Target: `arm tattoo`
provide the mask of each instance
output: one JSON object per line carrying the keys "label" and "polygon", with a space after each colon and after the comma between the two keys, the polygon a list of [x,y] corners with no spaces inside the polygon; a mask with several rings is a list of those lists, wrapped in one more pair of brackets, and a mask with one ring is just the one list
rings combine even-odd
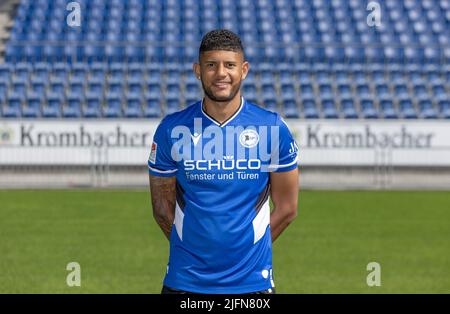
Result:
{"label": "arm tattoo", "polygon": [[151,196],[153,212],[153,216],[167,238],[170,240],[170,235],[175,214],[176,192],[176,177],[159,177],[150,175],[150,184]]}

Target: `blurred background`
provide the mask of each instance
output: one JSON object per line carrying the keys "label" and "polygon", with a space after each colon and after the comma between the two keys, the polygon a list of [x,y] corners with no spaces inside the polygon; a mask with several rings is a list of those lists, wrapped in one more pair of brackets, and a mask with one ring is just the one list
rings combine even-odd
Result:
{"label": "blurred background", "polygon": [[62,0],[3,0],[0,9],[0,105],[0,186],[142,186],[147,184],[145,162],[155,126],[163,116],[186,107],[202,97],[201,86],[192,73],[192,63],[197,60],[199,41],[208,30],[227,27],[241,36],[252,69],[242,88],[246,99],[283,115],[295,134],[302,151],[299,163],[302,167],[304,188],[450,188],[450,123],[450,5],[448,0],[365,1],[361,0],[262,0],[180,1],[124,0],[72,1]]}
{"label": "blurred background", "polygon": [[[131,291],[158,291],[167,253],[162,235],[153,223],[150,231],[151,212],[149,208],[147,162],[153,133],[161,118],[201,99],[202,90],[192,71],[202,36],[211,29],[226,28],[240,34],[251,69],[241,89],[246,99],[283,116],[297,139],[300,149],[301,192],[299,221],[275,248],[280,269],[281,292],[368,292],[365,280],[365,265],[375,257],[391,266],[384,292],[449,292],[449,249],[450,171],[450,0],[166,0],[1,0],[0,5],[0,192],[0,234],[7,240],[0,244],[0,279],[3,273],[3,291],[32,292],[65,291],[63,262],[77,256],[92,266],[90,291],[129,291],[108,276],[105,269],[120,269]],[[34,275],[34,268],[27,266],[32,256],[41,258],[36,267],[47,271],[46,275]],[[146,267],[127,255],[140,257],[158,267],[141,276]],[[26,280],[16,280],[23,269],[29,274]],[[135,269],[116,268],[124,260]],[[104,188],[122,188],[121,192]],[[153,234],[151,244],[146,234]]]}

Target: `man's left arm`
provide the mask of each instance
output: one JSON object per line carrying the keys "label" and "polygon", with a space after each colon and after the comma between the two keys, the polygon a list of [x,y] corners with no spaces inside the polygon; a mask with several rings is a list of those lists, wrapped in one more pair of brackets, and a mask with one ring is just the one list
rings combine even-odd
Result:
{"label": "man's left arm", "polygon": [[270,216],[270,223],[272,242],[274,242],[279,236],[295,218],[297,214],[298,196],[299,189],[298,172],[298,168],[285,172],[270,172],[271,193],[271,197],[274,207]]}

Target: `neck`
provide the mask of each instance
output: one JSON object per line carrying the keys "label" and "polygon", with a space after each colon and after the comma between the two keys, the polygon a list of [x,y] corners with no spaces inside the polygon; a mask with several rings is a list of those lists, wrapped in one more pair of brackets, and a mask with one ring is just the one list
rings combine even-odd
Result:
{"label": "neck", "polygon": [[232,100],[225,102],[217,102],[212,100],[206,96],[205,97],[203,103],[203,110],[213,119],[221,124],[226,121],[237,112],[241,104],[241,96],[239,92]]}

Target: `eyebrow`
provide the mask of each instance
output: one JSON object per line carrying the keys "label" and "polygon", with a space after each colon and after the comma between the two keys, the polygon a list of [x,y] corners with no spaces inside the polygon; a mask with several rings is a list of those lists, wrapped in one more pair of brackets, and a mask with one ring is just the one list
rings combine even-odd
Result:
{"label": "eyebrow", "polygon": [[[208,60],[204,61],[204,63],[219,63],[220,61],[211,60]],[[224,63],[238,63],[238,61],[224,61]]]}

